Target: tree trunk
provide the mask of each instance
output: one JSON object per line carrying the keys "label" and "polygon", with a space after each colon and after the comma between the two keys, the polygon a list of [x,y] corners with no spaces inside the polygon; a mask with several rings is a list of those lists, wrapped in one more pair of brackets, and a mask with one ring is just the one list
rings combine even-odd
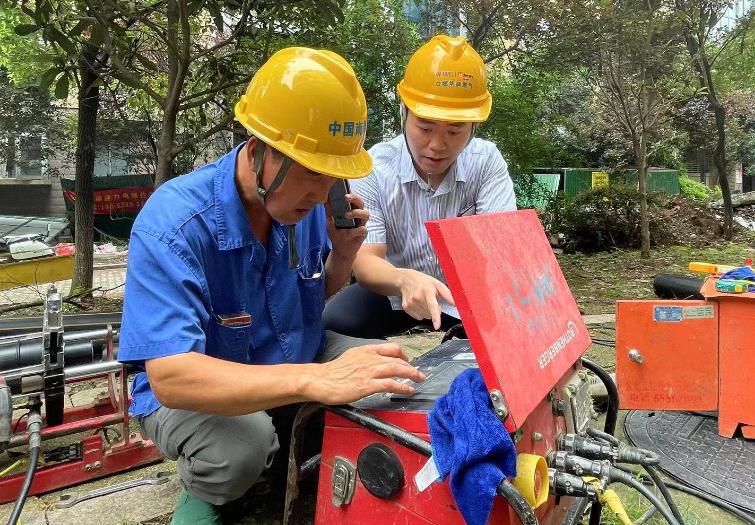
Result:
{"label": "tree trunk", "polygon": [[725,123],[726,113],[723,105],[709,93],[709,98],[713,106],[717,131],[717,142],[714,154],[714,160],[718,173],[718,182],[721,189],[724,207],[724,239],[731,240],[733,236],[733,212],[732,197],[728,177],[725,146]]}
{"label": "tree trunk", "polygon": [[9,133],[7,137],[6,155],[6,176],[12,178],[17,177],[16,168],[16,162],[17,152],[16,143],[17,137],[15,133]]}
{"label": "tree trunk", "polygon": [[173,166],[173,156],[172,152],[175,141],[176,119],[176,109],[165,108],[158,144],[157,163],[157,169],[155,179],[155,188],[166,182],[174,177]]}
{"label": "tree trunk", "polygon": [[[155,189],[174,177],[173,164],[173,152],[175,141],[177,116],[181,89],[183,84],[183,77],[182,73],[185,66],[181,64],[179,58],[174,51],[169,49],[167,52],[169,68],[168,76],[167,95],[163,112],[162,124],[158,141],[157,168],[155,179]],[[166,13],[167,17],[167,34],[169,39],[179,47],[178,37],[179,13],[177,0],[168,0]],[[190,38],[187,34],[183,38]]]}
{"label": "tree trunk", "polygon": [[641,242],[641,258],[650,258],[650,237],[648,211],[647,190],[647,146],[645,137],[643,132],[639,139],[639,143],[636,148],[636,159],[638,170],[640,201]]}
{"label": "tree trunk", "polygon": [[74,272],[72,291],[92,288],[93,278],[93,176],[96,148],[96,122],[99,105],[99,86],[95,83],[98,79],[98,74],[94,67],[98,49],[87,43],[79,56],[79,73],[81,82],[78,97],[78,120],[75,174],[75,243]]}

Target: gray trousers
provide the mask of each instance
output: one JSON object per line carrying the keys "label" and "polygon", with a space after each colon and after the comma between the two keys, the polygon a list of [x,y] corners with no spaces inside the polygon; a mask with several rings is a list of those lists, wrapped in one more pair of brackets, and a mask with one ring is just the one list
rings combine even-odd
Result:
{"label": "gray trousers", "polygon": [[[270,467],[274,458],[280,447],[277,435],[270,416],[264,411],[233,417],[221,416],[161,407],[155,412],[139,420],[144,431],[166,457],[176,461],[179,475],[188,493],[213,505],[221,505],[239,499],[258,480],[265,469]],[[327,343],[316,361],[325,362],[334,359],[350,348],[368,344],[380,344],[386,341],[360,339],[326,331]]]}

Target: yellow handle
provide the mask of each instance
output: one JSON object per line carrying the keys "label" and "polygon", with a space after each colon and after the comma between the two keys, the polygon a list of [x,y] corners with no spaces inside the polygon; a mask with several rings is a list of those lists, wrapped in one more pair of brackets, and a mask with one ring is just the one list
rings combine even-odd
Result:
{"label": "yellow handle", "polygon": [[725,265],[719,265],[710,263],[696,262],[689,262],[688,265],[688,269],[690,272],[710,274],[713,275],[726,273],[726,272],[735,268],[736,267]]}
{"label": "yellow handle", "polygon": [[547,501],[549,494],[549,483],[547,463],[543,457],[534,454],[520,453],[517,457],[517,477],[513,480],[513,484],[520,492],[534,510]]}

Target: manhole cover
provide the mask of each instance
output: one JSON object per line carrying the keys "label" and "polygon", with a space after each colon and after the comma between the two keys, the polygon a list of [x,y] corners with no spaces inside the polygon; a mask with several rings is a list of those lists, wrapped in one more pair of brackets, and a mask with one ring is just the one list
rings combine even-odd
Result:
{"label": "manhole cover", "polygon": [[638,446],[658,453],[661,458],[661,467],[664,472],[688,485],[692,486],[751,512],[755,512],[755,442],[744,440],[741,436],[730,439],[719,436],[717,431],[718,423],[715,418],[684,412],[654,411],[630,411],[625,419],[625,431],[631,442]]}

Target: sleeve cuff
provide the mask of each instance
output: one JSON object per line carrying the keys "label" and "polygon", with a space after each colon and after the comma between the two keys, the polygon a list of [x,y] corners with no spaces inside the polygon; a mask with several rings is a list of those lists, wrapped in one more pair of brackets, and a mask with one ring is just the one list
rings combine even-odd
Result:
{"label": "sleeve cuff", "polygon": [[190,351],[205,352],[205,341],[202,339],[190,339],[174,339],[167,341],[157,342],[143,345],[127,346],[120,346],[118,352],[118,361],[124,363],[141,363],[150,359],[153,359],[186,353]]}

